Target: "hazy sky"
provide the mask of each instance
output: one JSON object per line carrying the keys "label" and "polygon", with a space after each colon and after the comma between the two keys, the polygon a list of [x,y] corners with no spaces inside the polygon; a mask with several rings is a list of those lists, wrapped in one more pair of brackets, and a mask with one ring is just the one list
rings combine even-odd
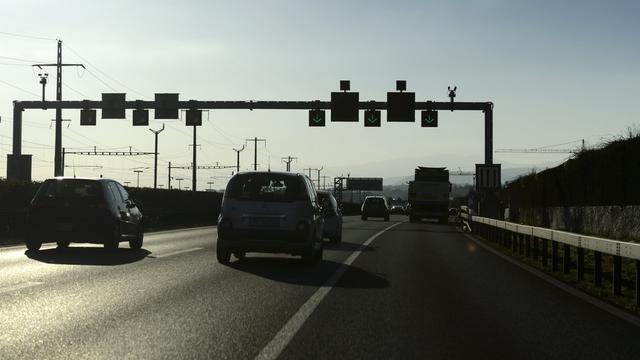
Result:
{"label": "hazy sky", "polygon": [[[6,176],[6,153],[11,152],[12,100],[38,100],[41,90],[36,71],[30,67],[31,61],[55,62],[56,40],[39,40],[5,33],[63,40],[63,62],[84,62],[88,71],[65,68],[63,99],[100,99],[101,92],[127,92],[127,100],[152,99],[155,92],[179,92],[181,100],[328,100],[342,78],[351,80],[352,90],[360,92],[360,100],[385,100],[387,91],[395,91],[395,79],[405,79],[418,100],[447,101],[447,85],[458,85],[458,101],[494,101],[494,148],[527,148],[563,143],[585,138],[591,145],[621,132],[640,121],[638,81],[640,77],[640,3],[632,1],[299,1],[3,1],[0,22],[0,175]],[[381,128],[364,128],[361,123],[328,124],[326,128],[307,128],[307,111],[235,111],[212,111],[199,130],[198,164],[236,164],[233,148],[241,146],[246,138],[257,136],[268,140],[258,148],[260,168],[285,169],[280,157],[291,155],[299,158],[293,169],[325,167],[324,175],[380,176],[387,177],[411,174],[416,165],[472,169],[474,164],[483,162],[483,114],[475,112],[440,112],[439,128],[421,128],[419,123],[384,124]],[[67,110],[62,116],[73,121],[63,132],[65,148],[129,148],[153,152],[153,135],[144,127],[132,127],[129,112],[127,120],[99,120],[97,127],[79,127],[79,111]],[[49,127],[55,111],[29,110],[24,113],[23,153],[34,154],[34,179],[52,176],[54,129]],[[111,158],[68,156],[67,165],[102,165],[103,169],[76,168],[78,176],[103,175],[135,184],[134,167],[148,167],[141,176],[141,185],[152,186],[153,157]],[[160,137],[159,184],[166,184],[167,162],[187,166],[191,160],[191,129],[178,120],[170,121]],[[567,155],[494,154],[494,161],[506,167],[527,167],[563,160]],[[213,180],[216,188],[224,187],[229,170],[203,170],[199,174],[200,189]],[[253,159],[253,147],[241,152],[241,168],[248,169]],[[46,98],[55,99],[55,71],[51,68]],[[174,175],[184,177],[183,186],[190,184],[191,171],[175,171]],[[151,120],[151,128],[160,129],[163,121]]]}

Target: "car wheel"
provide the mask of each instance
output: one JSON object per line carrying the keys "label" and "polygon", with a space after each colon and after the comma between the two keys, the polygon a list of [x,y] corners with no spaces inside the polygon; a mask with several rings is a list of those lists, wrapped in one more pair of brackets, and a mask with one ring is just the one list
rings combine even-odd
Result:
{"label": "car wheel", "polygon": [[115,250],[119,248],[119,244],[121,237],[120,225],[115,225],[114,228],[113,233],[110,239],[107,240],[104,244],[104,248],[108,250]]}
{"label": "car wheel", "polygon": [[216,253],[218,262],[224,265],[225,265],[229,264],[230,260],[231,252],[223,245],[221,240],[219,239],[218,238],[216,249]]}
{"label": "car wheel", "polygon": [[143,244],[144,236],[144,232],[141,223],[138,227],[137,234],[135,238],[129,241],[129,245],[131,249],[135,250],[139,250],[142,248]]}
{"label": "car wheel", "polygon": [[241,260],[245,258],[246,256],[246,252],[242,251],[240,252],[234,252],[233,254],[237,259]]}
{"label": "car wheel", "polygon": [[57,249],[67,249],[69,247],[70,243],[69,241],[60,240],[56,242],[57,244]]}
{"label": "car wheel", "polygon": [[34,252],[39,251],[42,244],[42,241],[38,240],[31,236],[29,236],[26,241],[26,246],[28,250]]}

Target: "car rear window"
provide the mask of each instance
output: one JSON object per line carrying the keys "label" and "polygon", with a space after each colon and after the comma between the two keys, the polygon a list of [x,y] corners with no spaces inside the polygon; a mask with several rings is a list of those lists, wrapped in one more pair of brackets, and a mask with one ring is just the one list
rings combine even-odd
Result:
{"label": "car rear window", "polygon": [[232,178],[228,185],[225,196],[236,200],[253,201],[290,202],[298,200],[308,199],[306,192],[302,186],[301,179],[296,176],[291,176],[275,174],[241,174]]}
{"label": "car rear window", "polygon": [[65,179],[63,180],[56,180],[46,181],[43,185],[42,190],[38,192],[38,197],[43,198],[58,198],[62,197],[67,198],[88,198],[101,196],[102,193],[100,185],[97,181],[77,179]]}
{"label": "car rear window", "polygon": [[380,198],[369,198],[365,200],[365,204],[368,205],[384,205],[384,199]]}

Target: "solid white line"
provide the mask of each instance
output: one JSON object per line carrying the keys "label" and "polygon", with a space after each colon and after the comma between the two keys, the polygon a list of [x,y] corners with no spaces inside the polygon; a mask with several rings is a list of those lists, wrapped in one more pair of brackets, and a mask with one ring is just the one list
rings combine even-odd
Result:
{"label": "solid white line", "polygon": [[12,285],[0,288],[0,293],[6,293],[15,291],[31,287],[38,286],[43,284],[43,282],[36,282],[28,281],[30,282],[26,282]]}
{"label": "solid white line", "polygon": [[154,255],[155,258],[163,258],[175,255],[191,252],[201,250],[204,248],[200,247],[195,247],[197,248],[192,248],[188,249],[180,250],[159,255]]}
{"label": "solid white line", "polygon": [[[582,300],[595,306],[608,313],[636,326],[640,327],[640,318],[604,301],[578,289],[563,282],[535,268],[516,259],[510,257],[476,239],[476,238],[466,233],[461,233],[466,237],[486,250],[532,274],[551,284],[572,295],[577,297]],[[459,228],[458,231],[462,232]]]}
{"label": "solid white line", "polygon": [[331,277],[313,294],[287,322],[267,345],[262,350],[255,359],[265,360],[268,359],[276,359],[290,342],[308,318],[341,277],[348,268],[370,243],[386,231],[404,222],[394,224],[380,231],[368,239],[344,261]]}

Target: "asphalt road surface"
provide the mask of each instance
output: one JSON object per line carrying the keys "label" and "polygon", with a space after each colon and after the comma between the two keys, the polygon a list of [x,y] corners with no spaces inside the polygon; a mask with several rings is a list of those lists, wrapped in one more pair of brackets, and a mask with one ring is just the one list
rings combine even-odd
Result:
{"label": "asphalt road surface", "polygon": [[23,247],[0,248],[0,359],[52,359],[252,359],[256,358],[311,359],[455,359],[459,358],[498,359],[640,359],[640,329],[548,283],[474,244],[452,226],[432,223],[410,224],[401,216],[393,216],[390,222],[364,221],[354,217],[345,218],[343,245],[327,245],[323,262],[314,267],[304,267],[295,257],[249,254],[248,258],[225,267],[215,261],[216,228],[203,228],[147,234],[143,252],[134,252],[125,247],[110,256],[99,246],[76,244],[64,252],[45,245],[39,254],[26,254]]}

